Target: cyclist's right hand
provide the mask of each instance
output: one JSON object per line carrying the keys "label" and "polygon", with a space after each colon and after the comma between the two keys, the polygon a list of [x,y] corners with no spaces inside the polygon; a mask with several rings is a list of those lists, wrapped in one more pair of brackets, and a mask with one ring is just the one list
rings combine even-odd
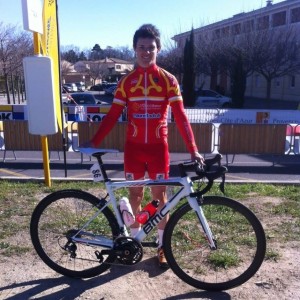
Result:
{"label": "cyclist's right hand", "polygon": [[201,165],[205,165],[205,161],[203,156],[198,152],[195,152],[191,154],[191,159],[192,161],[196,161],[200,163]]}

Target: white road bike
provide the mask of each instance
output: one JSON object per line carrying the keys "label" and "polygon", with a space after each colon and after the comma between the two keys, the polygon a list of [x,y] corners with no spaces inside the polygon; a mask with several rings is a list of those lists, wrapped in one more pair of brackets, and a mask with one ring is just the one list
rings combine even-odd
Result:
{"label": "white road bike", "polygon": [[[97,158],[97,168],[93,172],[94,178],[100,177],[106,188],[106,196],[99,198],[85,191],[72,189],[57,191],[47,196],[38,203],[32,215],[30,227],[31,238],[36,251],[42,260],[52,269],[61,274],[72,277],[87,278],[99,275],[116,263],[128,265],[136,264],[142,260],[144,246],[156,246],[144,240],[169,212],[170,217],[165,229],[163,241],[164,252],[168,263],[173,272],[186,283],[198,289],[218,291],[233,288],[242,284],[248,280],[257,272],[264,260],[266,248],[266,240],[264,230],[259,220],[251,210],[239,202],[224,196],[205,195],[212,187],[217,178],[223,192],[226,168],[220,164],[221,158],[219,154],[205,161],[205,167],[195,162],[185,162],[178,165],[180,177],[159,180],[148,179],[131,181],[122,180],[114,181],[108,177],[102,158],[103,154],[119,152],[111,149],[80,148],[81,153]],[[134,237],[130,236],[121,216],[115,190],[137,186],[149,187],[158,185],[172,186],[175,191],[164,206],[146,223]]]}

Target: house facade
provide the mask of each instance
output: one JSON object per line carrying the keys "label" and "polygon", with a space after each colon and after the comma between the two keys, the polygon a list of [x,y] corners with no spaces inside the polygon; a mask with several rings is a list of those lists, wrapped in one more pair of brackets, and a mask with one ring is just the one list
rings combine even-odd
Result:
{"label": "house facade", "polygon": [[135,63],[115,58],[106,58],[102,60],[92,61],[81,61],[77,62],[73,65],[69,66],[68,72],[63,73],[63,79],[64,83],[79,82],[84,82],[87,88],[95,84],[100,83],[103,81],[113,82],[117,82],[122,76],[130,72],[134,68],[134,64]]}
{"label": "house facade", "polygon": [[[300,0],[287,0],[273,5],[271,0],[267,0],[264,7],[248,12],[244,12],[237,14],[230,18],[214,23],[198,28],[194,29],[194,40],[197,41],[202,36],[209,34],[215,39],[222,39],[234,36],[238,37],[251,31],[285,29],[293,28],[297,33],[300,43]],[[271,84],[271,98],[283,100],[300,101],[300,75],[295,72],[295,74],[279,77],[273,80]],[[196,75],[196,87],[201,85],[205,88],[213,88],[220,87],[228,93],[230,90],[230,80],[225,73],[212,73],[210,77],[200,74]],[[245,95],[249,97],[258,98],[264,98],[266,95],[267,84],[265,78],[257,72],[247,78],[246,89]],[[186,41],[190,36],[190,31],[175,35],[173,38],[179,48],[183,49]]]}

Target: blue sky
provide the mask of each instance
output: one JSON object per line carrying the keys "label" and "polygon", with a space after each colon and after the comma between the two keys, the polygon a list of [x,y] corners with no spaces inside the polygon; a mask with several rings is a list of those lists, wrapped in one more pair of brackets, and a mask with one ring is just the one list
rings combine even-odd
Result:
{"label": "blue sky", "polygon": [[[123,46],[132,47],[132,37],[136,29],[141,25],[145,23],[153,23],[160,29],[163,43],[164,45],[168,45],[171,41],[171,37],[179,33],[190,30],[192,26],[195,28],[227,18],[231,17],[235,14],[242,12],[248,12],[262,7],[266,5],[266,0],[156,0],[146,1],[136,0],[57,0],[58,8],[60,40],[61,46],[75,45],[81,50],[90,49],[97,43],[103,48],[110,46],[114,47]],[[0,22],[6,24],[19,25],[21,29],[23,28],[22,7],[21,0],[0,0]],[[274,0],[273,3],[278,3],[284,0]]]}

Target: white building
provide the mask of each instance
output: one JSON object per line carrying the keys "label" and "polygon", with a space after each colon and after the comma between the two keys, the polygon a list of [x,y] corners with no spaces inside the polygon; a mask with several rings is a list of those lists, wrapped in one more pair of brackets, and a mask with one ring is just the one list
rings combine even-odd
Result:
{"label": "white building", "polygon": [[[220,39],[225,37],[242,35],[250,31],[261,29],[267,29],[288,28],[292,27],[297,30],[300,43],[300,0],[287,0],[273,5],[271,0],[267,0],[266,6],[250,12],[244,12],[237,14],[230,18],[218,22],[194,29],[194,35],[195,43],[202,34],[208,35],[208,33],[214,36],[214,38]],[[271,90],[271,98],[285,100],[300,101],[300,74],[295,74],[278,78],[272,81]],[[266,95],[266,81],[260,74],[254,74],[247,78],[246,96],[251,97],[264,98]],[[230,89],[230,83],[227,77],[222,74],[216,74],[208,78],[203,75],[197,77],[196,82],[196,87],[200,82],[204,82],[204,88],[214,88],[219,85],[228,92]],[[177,35],[173,37],[178,47],[183,49],[187,38],[191,37],[189,31]]]}

